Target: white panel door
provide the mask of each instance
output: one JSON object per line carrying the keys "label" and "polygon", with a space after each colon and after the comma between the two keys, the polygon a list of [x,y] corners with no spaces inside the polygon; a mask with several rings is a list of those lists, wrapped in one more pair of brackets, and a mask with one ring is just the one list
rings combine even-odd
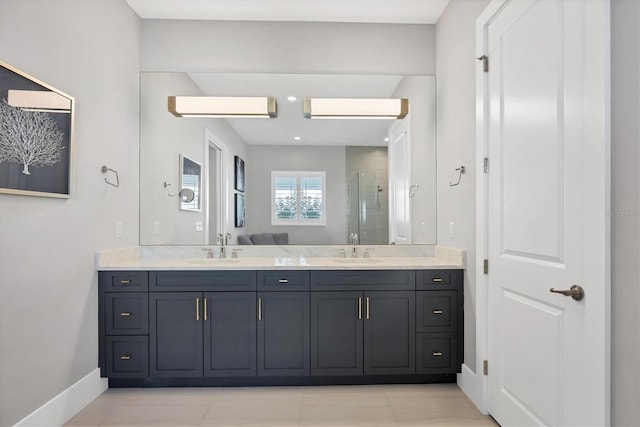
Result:
{"label": "white panel door", "polygon": [[[489,208],[488,212],[489,290],[489,412],[503,426],[545,425],[600,426],[609,423],[609,223],[607,215],[609,193],[608,84],[608,3],[604,0],[512,0],[500,9],[487,27],[486,39],[489,62],[488,82]],[[573,285],[580,285],[586,294],[582,300],[550,292],[550,288],[568,290]]]}
{"label": "white panel door", "polygon": [[390,195],[389,200],[390,242],[397,244],[411,244],[411,226],[410,181],[411,174],[410,167],[410,147],[409,116],[402,120],[398,120],[389,128],[389,145],[388,149],[389,163],[389,181]]}

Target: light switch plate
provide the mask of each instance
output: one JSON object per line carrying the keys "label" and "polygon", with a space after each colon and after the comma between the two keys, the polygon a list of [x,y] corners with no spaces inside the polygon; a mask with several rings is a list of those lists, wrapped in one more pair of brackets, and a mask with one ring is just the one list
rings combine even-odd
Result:
{"label": "light switch plate", "polygon": [[115,224],[115,237],[118,238],[122,238],[123,236],[123,222],[121,221],[116,221]]}

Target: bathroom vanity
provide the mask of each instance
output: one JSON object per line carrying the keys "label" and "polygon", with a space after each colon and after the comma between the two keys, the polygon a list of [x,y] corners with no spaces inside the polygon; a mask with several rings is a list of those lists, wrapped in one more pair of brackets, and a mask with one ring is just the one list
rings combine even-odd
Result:
{"label": "bathroom vanity", "polygon": [[415,258],[342,260],[329,258],[288,259],[263,257],[238,260],[198,259],[142,259],[99,266],[99,362],[102,376],[109,378],[110,386],[152,386],[364,384],[398,382],[454,382],[463,360],[463,271],[461,266]]}

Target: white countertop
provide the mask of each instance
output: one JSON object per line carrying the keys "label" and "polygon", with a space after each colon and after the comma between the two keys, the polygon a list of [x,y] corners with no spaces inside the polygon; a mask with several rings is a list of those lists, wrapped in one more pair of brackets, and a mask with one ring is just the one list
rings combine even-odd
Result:
{"label": "white countertop", "polygon": [[[166,251],[136,247],[98,252],[96,259],[97,269],[103,271],[126,270],[290,270],[391,270],[414,269],[464,269],[464,251],[453,248],[446,248],[434,246],[430,251],[417,250],[415,254],[407,253],[407,248],[402,248],[398,256],[372,256],[368,258],[343,258],[336,256],[321,256],[293,255],[267,251],[257,256],[242,256],[232,259],[206,258],[199,247],[196,252],[191,248],[178,249],[172,248]],[[392,252],[384,255],[394,255]]]}

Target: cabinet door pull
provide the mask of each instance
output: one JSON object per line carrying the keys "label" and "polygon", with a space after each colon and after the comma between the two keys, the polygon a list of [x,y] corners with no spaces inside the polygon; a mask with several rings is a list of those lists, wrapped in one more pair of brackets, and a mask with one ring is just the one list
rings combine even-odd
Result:
{"label": "cabinet door pull", "polygon": [[370,301],[369,297],[366,297],[366,319],[369,320],[370,318]]}
{"label": "cabinet door pull", "polygon": [[362,297],[358,297],[358,319],[361,320],[362,318]]}
{"label": "cabinet door pull", "polygon": [[445,312],[442,310],[433,310],[433,314],[442,314]]}
{"label": "cabinet door pull", "polygon": [[443,356],[443,353],[441,352],[432,352],[432,355],[438,357]]}
{"label": "cabinet door pull", "polygon": [[130,312],[121,312],[120,315],[122,317],[127,317],[132,315],[132,313]]}
{"label": "cabinet door pull", "polygon": [[204,298],[204,320],[207,321],[207,298]]}
{"label": "cabinet door pull", "polygon": [[443,282],[443,279],[438,277],[434,278],[433,277],[432,282],[440,283],[438,282]]}
{"label": "cabinet door pull", "polygon": [[281,284],[287,284],[289,283],[288,279],[280,279],[277,281]]}
{"label": "cabinet door pull", "polygon": [[132,281],[128,279],[122,279],[124,280],[120,280],[120,283],[124,285],[128,285],[132,283]]}
{"label": "cabinet door pull", "polygon": [[262,319],[262,298],[258,298],[258,320],[261,321]]}
{"label": "cabinet door pull", "polygon": [[199,321],[200,319],[200,299],[198,298],[196,298],[196,320]]}
{"label": "cabinet door pull", "polygon": [[124,361],[131,360],[132,358],[132,354],[124,354],[120,356],[120,359]]}

